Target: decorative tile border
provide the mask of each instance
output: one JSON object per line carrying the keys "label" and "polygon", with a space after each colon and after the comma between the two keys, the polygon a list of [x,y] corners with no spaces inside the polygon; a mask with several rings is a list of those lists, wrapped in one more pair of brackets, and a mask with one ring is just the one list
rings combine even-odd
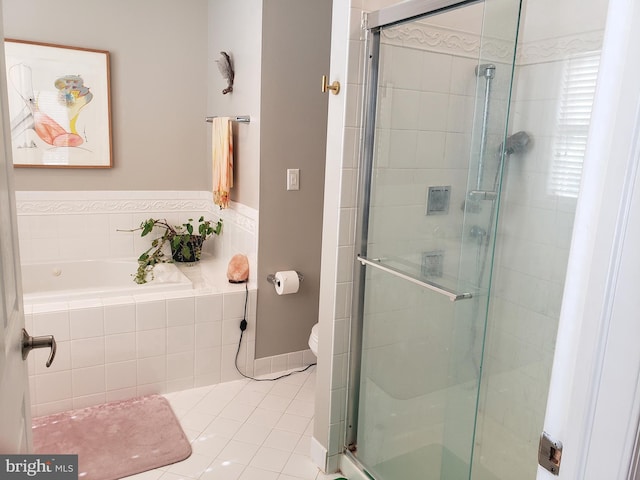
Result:
{"label": "decorative tile border", "polygon": [[601,50],[603,41],[604,31],[599,30],[573,35],[553,38],[519,44],[517,51],[516,61],[517,65],[526,65],[545,62],[559,61],[573,55]]}
{"label": "decorative tile border", "polygon": [[456,31],[452,31],[427,25],[416,23],[410,23],[391,29],[384,29],[381,34],[385,42],[393,45],[414,47],[419,49],[451,54],[468,57],[477,57],[480,45],[480,36]]}
{"label": "decorative tile border", "polygon": [[470,58],[478,58],[481,50],[481,45],[485,60],[507,61],[512,53],[512,43],[500,39],[485,37],[484,39],[478,34],[454,30],[416,22],[412,22],[397,27],[391,30],[383,30],[382,35],[387,43],[395,45],[411,47],[418,49]]}
{"label": "decorative tile border", "polygon": [[[418,49],[470,58],[478,58],[482,47],[483,60],[508,61],[512,54],[512,42],[496,38],[482,37],[478,34],[454,30],[422,23],[412,22],[395,28],[391,30],[383,30],[382,35],[389,44],[410,47]],[[598,30],[518,44],[516,59],[516,65],[524,65],[561,60],[573,55],[600,50],[603,42],[603,30]]]}
{"label": "decorative tile border", "polygon": [[[210,192],[202,191],[75,191],[53,192],[48,191],[28,192],[16,192],[16,208],[18,215],[21,258],[23,262],[35,262],[75,258],[93,258],[88,255],[99,255],[95,258],[125,258],[134,256],[145,244],[138,239],[126,238],[117,230],[137,228],[141,218],[151,216],[170,219],[177,221],[185,215],[196,216],[202,215],[223,219],[225,235],[217,242],[216,253],[224,255],[241,252],[247,254],[254,268],[257,260],[258,210],[233,202],[229,209],[221,210],[213,203]],[[87,251],[86,244],[97,246],[91,251]],[[95,228],[85,228],[84,225],[90,225]]]}
{"label": "decorative tile border", "polygon": [[17,214],[26,216],[33,215],[103,214],[125,213],[166,212],[199,211],[211,212],[234,224],[248,232],[255,235],[257,231],[258,210],[232,201],[231,209],[221,210],[214,205],[210,193],[202,191],[66,191],[62,192],[50,191],[40,191],[36,192],[24,191],[17,191],[16,196],[16,202]]}
{"label": "decorative tile border", "polygon": [[165,211],[172,212],[202,210],[212,210],[213,204],[211,199],[203,195],[208,192],[122,191],[69,191],[67,192],[16,192],[17,215],[67,214],[85,214],[134,213],[152,211]]}

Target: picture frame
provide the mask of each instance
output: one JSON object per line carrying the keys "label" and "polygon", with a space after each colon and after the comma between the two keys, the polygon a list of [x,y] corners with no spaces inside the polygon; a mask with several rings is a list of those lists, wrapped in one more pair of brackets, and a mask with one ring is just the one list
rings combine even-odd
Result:
{"label": "picture frame", "polygon": [[111,121],[110,76],[109,55],[108,51],[12,39],[5,39],[6,72],[13,159],[14,167],[51,168],[113,168]]}

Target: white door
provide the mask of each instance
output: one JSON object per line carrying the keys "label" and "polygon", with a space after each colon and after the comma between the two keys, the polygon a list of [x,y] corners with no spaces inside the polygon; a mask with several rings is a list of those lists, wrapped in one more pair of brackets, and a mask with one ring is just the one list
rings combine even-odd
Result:
{"label": "white door", "polygon": [[577,211],[544,428],[549,435],[564,444],[558,477],[539,467],[537,480],[625,480],[636,478],[640,454],[640,184],[640,65],[637,60],[640,56],[640,3],[633,0],[610,0],[600,70],[584,167],[583,184]]}
{"label": "white door", "polygon": [[[0,454],[27,453],[31,448],[31,423],[26,362],[22,358],[22,331],[24,324],[18,250],[15,202],[12,184],[12,174],[11,139],[8,127],[8,118],[4,51],[0,48]],[[0,17],[0,38],[2,38],[2,22]]]}

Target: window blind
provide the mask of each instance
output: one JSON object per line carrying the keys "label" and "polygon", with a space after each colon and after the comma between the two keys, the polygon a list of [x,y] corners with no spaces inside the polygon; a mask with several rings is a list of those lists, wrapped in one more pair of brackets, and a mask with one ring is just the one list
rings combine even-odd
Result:
{"label": "window blind", "polygon": [[557,128],[554,136],[552,162],[548,184],[548,189],[550,194],[559,196],[577,198],[579,192],[592,108],[595,93],[600,56],[600,51],[573,57],[565,62],[562,83],[562,87],[558,111]]}

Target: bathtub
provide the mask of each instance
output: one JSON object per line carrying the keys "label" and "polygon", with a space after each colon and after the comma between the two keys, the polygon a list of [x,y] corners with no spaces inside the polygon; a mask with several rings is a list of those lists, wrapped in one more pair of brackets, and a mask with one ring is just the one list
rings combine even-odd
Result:
{"label": "bathtub", "polygon": [[22,265],[22,280],[24,301],[26,305],[63,301],[69,301],[163,292],[188,290],[192,288],[192,283],[180,270],[176,265],[169,263],[156,265],[153,280],[141,285],[134,282],[133,277],[137,268],[137,262],[133,260],[84,260],[76,261],[52,262]]}
{"label": "bathtub", "polygon": [[[25,327],[32,336],[53,335],[57,343],[57,355],[50,368],[46,367],[47,349],[35,350],[27,358],[32,416],[40,416],[150,394],[161,394],[242,379],[235,366],[248,375],[277,373],[310,364],[316,357],[308,350],[255,360],[255,332],[257,297],[256,283],[230,284],[225,276],[228,259],[206,256],[196,265],[160,264],[154,269],[155,280],[143,285],[136,284],[131,277],[137,266],[136,260],[97,260],[22,264],[23,279]],[[244,317],[248,323],[239,352],[240,322]]]}
{"label": "bathtub", "polygon": [[[251,376],[254,372],[255,318],[257,293],[255,284],[230,284],[225,276],[228,259],[205,256],[197,265],[160,264],[154,268],[155,280],[139,286],[131,278],[137,267],[136,259],[51,262],[22,265],[26,330],[33,336],[55,335],[58,355],[49,369],[45,365],[48,352],[44,349],[33,352],[28,359],[32,414],[38,416],[154,393],[160,394],[241,379],[234,366],[240,333],[239,324],[244,315],[248,295],[247,328],[238,360],[241,370]],[[303,355],[288,354],[302,366]],[[274,361],[275,368],[283,364]],[[289,368],[299,368],[297,362]]]}

